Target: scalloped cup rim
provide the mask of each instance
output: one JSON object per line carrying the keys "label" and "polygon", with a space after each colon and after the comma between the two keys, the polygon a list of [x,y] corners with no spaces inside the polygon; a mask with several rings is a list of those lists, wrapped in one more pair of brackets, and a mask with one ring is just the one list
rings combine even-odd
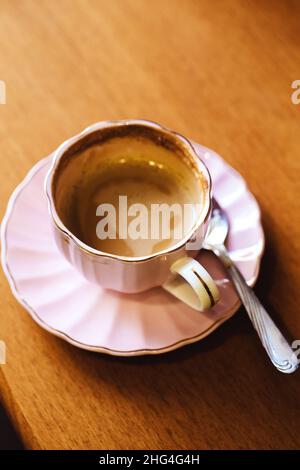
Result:
{"label": "scalloped cup rim", "polygon": [[[171,130],[153,121],[141,119],[133,119],[130,120],[100,121],[89,126],[79,133],[63,142],[53,153],[53,161],[46,176],[44,186],[48,201],[48,206],[51,218],[56,227],[74,244],[84,252],[96,257],[115,259],[123,262],[138,263],[148,261],[156,258],[179,250],[190,240],[194,233],[206,220],[209,215],[211,208],[211,177],[204,161],[197,157],[197,153],[192,143],[186,138],[177,132]],[[186,236],[173,246],[155,253],[149,255],[137,257],[130,257],[112,254],[100,251],[86,244],[73,234],[64,224],[57,213],[51,190],[53,180],[53,176],[61,158],[67,149],[84,137],[108,125],[109,123],[114,126],[135,125],[144,125],[153,128],[158,129],[163,133],[175,135],[181,143],[195,158],[200,172],[204,174],[210,185],[205,194],[205,205],[202,216],[193,227]]]}

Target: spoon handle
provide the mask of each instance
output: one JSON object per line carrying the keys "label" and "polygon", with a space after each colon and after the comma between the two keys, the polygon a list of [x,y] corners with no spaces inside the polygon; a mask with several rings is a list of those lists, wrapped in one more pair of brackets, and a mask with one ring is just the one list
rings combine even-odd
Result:
{"label": "spoon handle", "polygon": [[257,297],[252,289],[247,284],[243,276],[235,265],[231,264],[228,268],[235,286],[253,325],[256,330],[267,353],[274,366],[280,371],[284,373],[292,373],[298,368],[298,360],[294,352]]}

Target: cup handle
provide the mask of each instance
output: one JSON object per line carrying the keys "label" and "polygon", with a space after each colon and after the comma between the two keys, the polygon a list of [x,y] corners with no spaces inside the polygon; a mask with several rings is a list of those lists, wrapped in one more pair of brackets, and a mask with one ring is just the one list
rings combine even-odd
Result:
{"label": "cup handle", "polygon": [[192,258],[188,257],[184,257],[174,262],[170,269],[174,276],[163,285],[164,289],[191,307],[199,311],[203,311],[214,306],[220,297],[219,291],[214,281],[210,275],[199,262]]}

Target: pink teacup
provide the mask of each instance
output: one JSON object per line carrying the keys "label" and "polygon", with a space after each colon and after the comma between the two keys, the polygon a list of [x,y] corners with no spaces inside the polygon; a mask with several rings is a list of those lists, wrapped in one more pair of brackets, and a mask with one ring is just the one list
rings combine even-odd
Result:
{"label": "pink teacup", "polygon": [[[207,230],[211,209],[211,180],[208,170],[196,153],[192,145],[186,138],[155,123],[143,120],[127,120],[123,121],[107,121],[94,124],[76,136],[66,141],[55,151],[52,166],[47,176],[45,186],[56,242],[62,253],[87,279],[104,287],[125,293],[137,293],[159,286],[166,286],[177,277],[186,281],[192,295],[184,301],[198,310],[203,310],[212,306],[219,298],[218,289],[208,272],[194,259],[201,247]],[[145,219],[145,214],[149,214],[153,212],[167,209],[172,216],[167,237],[156,237],[161,231],[153,232],[154,222]],[[124,197],[131,204],[127,214],[120,205]],[[132,218],[138,206],[144,218]],[[178,215],[180,207],[188,207],[190,212]],[[177,237],[180,220],[184,226],[181,236]],[[149,234],[148,238],[141,235],[141,227]],[[116,219],[107,218],[109,210]],[[115,210],[117,198],[119,205]]]}

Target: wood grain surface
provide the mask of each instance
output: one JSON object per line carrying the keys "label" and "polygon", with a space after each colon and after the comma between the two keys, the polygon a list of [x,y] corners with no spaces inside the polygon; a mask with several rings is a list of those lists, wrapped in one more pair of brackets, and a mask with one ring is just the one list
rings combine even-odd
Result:
{"label": "wood grain surface", "polygon": [[[129,118],[148,118],[170,127],[218,152],[243,175],[261,205],[267,244],[257,291],[275,319],[293,339],[300,338],[299,283],[300,272],[299,255],[300,226],[299,214],[300,106],[291,103],[291,83],[300,77],[300,2],[293,1],[112,0],[0,0],[0,79],[6,82],[8,103],[0,106],[0,211],[3,216],[9,195],[34,163],[57,147],[63,141],[97,120]],[[281,375],[270,364],[243,310],[204,341],[160,357],[123,359],[78,350],[39,328],[13,297],[1,271],[0,312],[0,338],[7,344],[7,364],[0,366],[0,390],[3,403],[26,447],[35,449],[140,448],[151,449],[298,448],[300,444],[300,372],[290,376]]]}

